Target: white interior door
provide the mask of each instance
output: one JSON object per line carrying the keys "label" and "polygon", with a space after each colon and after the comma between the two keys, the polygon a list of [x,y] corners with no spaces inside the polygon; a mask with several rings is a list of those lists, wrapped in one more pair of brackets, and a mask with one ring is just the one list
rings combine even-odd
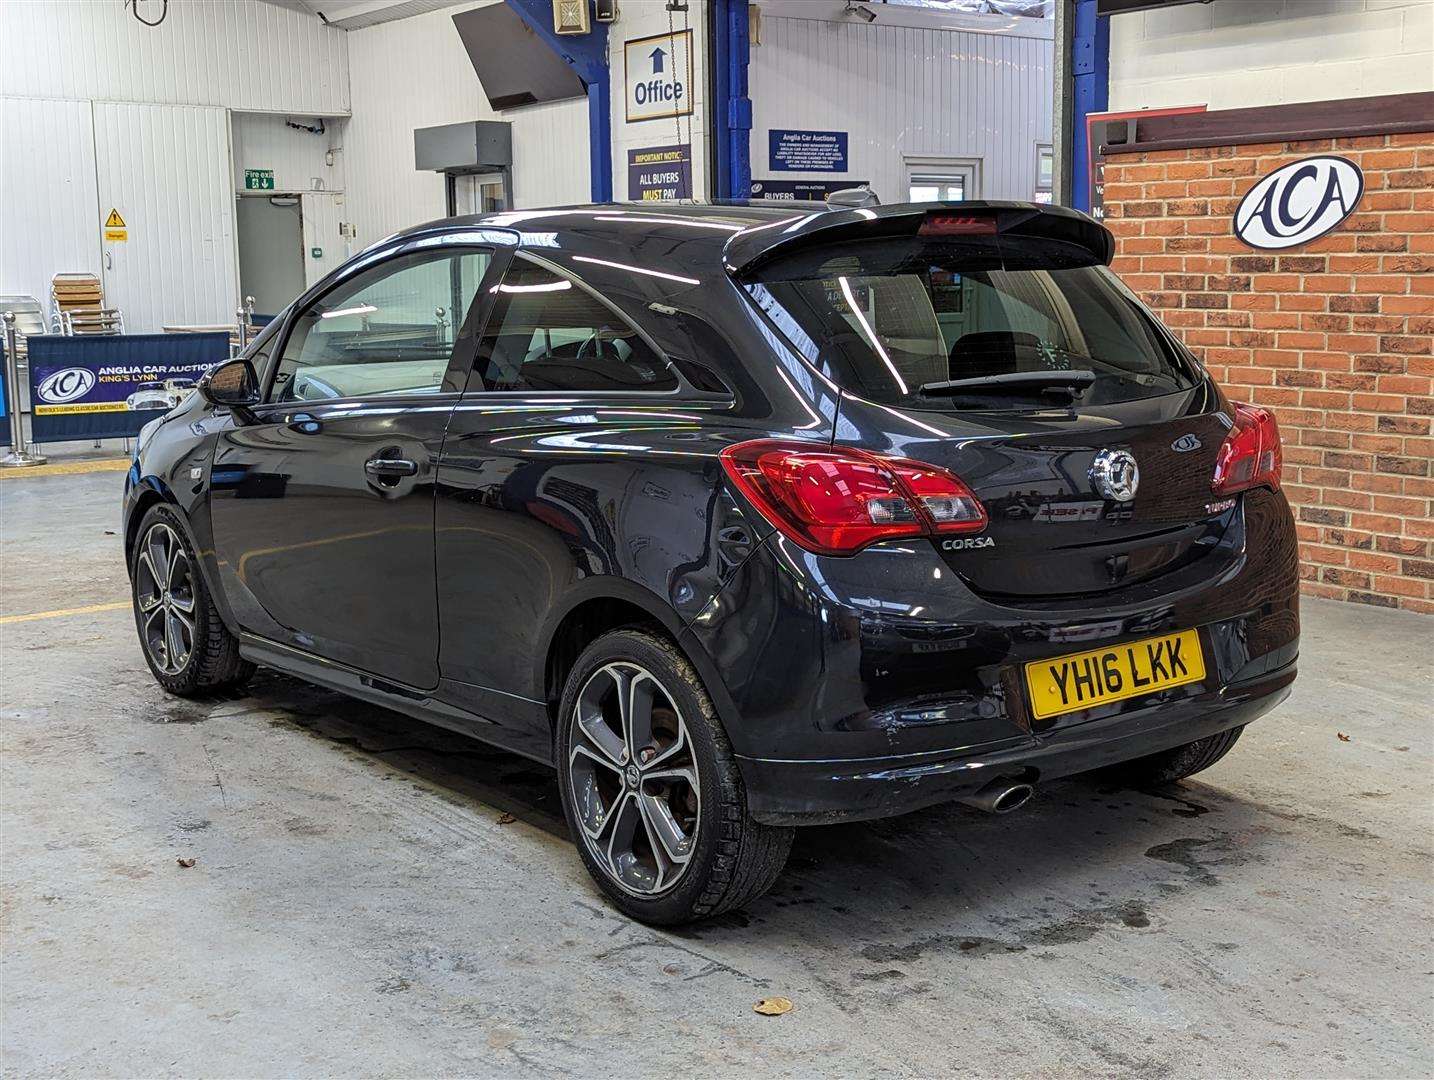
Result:
{"label": "white interior door", "polygon": [[351,240],[340,232],[344,219],[345,195],[340,192],[306,192],[301,194],[306,288],[312,286],[347,260],[351,250]]}
{"label": "white interior door", "polygon": [[104,278],[107,303],[122,309],[127,332],[158,332],[164,325],[233,324],[239,303],[235,211],[228,112],[223,108],[98,101],[93,105],[98,199],[98,228],[115,209],[124,221],[126,238],[104,241]]}

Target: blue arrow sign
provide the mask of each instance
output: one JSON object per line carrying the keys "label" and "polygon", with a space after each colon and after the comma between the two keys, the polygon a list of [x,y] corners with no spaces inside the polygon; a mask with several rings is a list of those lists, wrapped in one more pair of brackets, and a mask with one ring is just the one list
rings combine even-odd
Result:
{"label": "blue arrow sign", "polygon": [[654,49],[650,55],[652,62],[652,73],[656,74],[664,72],[664,62],[665,52],[659,47]]}

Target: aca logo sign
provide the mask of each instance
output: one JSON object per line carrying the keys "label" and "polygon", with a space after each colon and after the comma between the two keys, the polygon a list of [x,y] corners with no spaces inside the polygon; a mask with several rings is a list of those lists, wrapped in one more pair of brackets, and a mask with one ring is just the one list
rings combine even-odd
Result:
{"label": "aca logo sign", "polygon": [[45,377],[36,388],[36,395],[44,402],[58,404],[70,402],[82,397],[96,385],[96,376],[93,370],[86,368],[72,367],[53,372]]}
{"label": "aca logo sign", "polygon": [[1242,199],[1234,214],[1234,232],[1239,239],[1255,249],[1278,250],[1306,244],[1329,232],[1354,212],[1362,195],[1364,184],[1361,169],[1353,162],[1339,156],[1317,156],[1282,166],[1258,181]]}

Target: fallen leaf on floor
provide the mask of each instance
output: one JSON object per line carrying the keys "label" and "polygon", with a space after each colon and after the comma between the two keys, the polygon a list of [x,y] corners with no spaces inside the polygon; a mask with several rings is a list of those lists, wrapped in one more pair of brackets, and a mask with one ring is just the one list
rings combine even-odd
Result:
{"label": "fallen leaf on floor", "polygon": [[1345,742],[1351,742],[1351,737],[1342,732],[1337,732],[1337,736],[1340,741]]}
{"label": "fallen leaf on floor", "polygon": [[754,1012],[763,1015],[774,1016],[789,1013],[794,1007],[793,1002],[788,998],[777,996],[762,999],[753,1006]]}
{"label": "fallen leaf on floor", "polygon": [[517,819],[513,814],[504,812],[497,820],[497,824],[504,825],[514,823]]}
{"label": "fallen leaf on floor", "polygon": [[191,857],[179,857],[176,861],[181,868],[193,868],[196,864],[196,859]]}

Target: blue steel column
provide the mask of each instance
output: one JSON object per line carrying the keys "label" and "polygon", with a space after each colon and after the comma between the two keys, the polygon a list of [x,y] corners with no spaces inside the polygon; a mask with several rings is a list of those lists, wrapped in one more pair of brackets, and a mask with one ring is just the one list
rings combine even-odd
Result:
{"label": "blue steel column", "polygon": [[752,121],[752,104],[748,95],[748,68],[750,59],[749,0],[712,0],[713,12],[713,106],[710,112],[715,136],[712,142],[716,157],[713,163],[714,189],[717,198],[745,199],[750,197],[751,170],[750,163],[750,133]]}
{"label": "blue steel column", "polygon": [[591,197],[594,202],[607,202],[613,199],[613,183],[610,93],[610,83],[604,66],[604,76],[588,83],[588,120],[590,147],[590,183]]}
{"label": "blue steel column", "polygon": [[1109,94],[1109,19],[1097,16],[1097,0],[1075,0],[1072,41],[1073,110],[1071,139],[1072,153],[1071,203],[1074,208],[1087,212],[1091,209],[1087,115],[1108,110]]}
{"label": "blue steel column", "polygon": [[590,154],[590,188],[592,201],[611,202],[613,187],[611,144],[611,101],[609,67],[607,58],[608,28],[606,24],[595,24],[590,32],[584,35],[557,35],[553,29],[551,0],[504,0],[507,4],[550,49],[576,72],[586,85],[588,101]]}
{"label": "blue steel column", "polygon": [[729,43],[727,52],[728,88],[727,113],[729,198],[746,199],[750,197],[751,174],[750,155],[750,133],[752,125],[752,103],[749,97],[748,71],[750,58],[749,17],[749,0],[726,0],[727,27]]}

